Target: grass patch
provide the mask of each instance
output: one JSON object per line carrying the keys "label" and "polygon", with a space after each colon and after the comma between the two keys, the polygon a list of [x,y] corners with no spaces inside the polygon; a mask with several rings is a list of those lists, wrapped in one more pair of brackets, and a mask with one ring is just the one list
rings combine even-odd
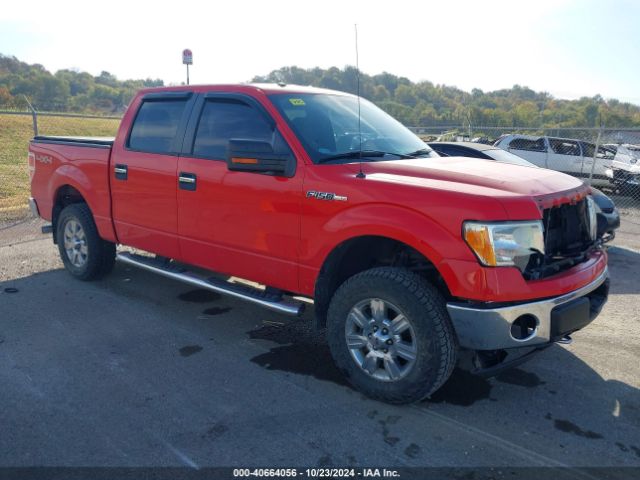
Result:
{"label": "grass patch", "polygon": [[[27,161],[28,145],[33,136],[32,118],[28,115],[18,115],[0,114],[0,221],[19,217],[27,211],[27,204],[30,188]],[[115,136],[119,123],[119,119],[101,119],[42,116],[38,119],[39,135],[80,136]]]}

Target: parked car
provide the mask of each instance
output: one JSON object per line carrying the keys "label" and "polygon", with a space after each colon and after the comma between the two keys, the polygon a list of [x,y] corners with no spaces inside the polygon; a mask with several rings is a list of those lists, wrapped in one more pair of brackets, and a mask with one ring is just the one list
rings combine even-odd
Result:
{"label": "parked car", "polygon": [[611,166],[615,153],[603,146],[599,147],[595,167],[593,163],[594,144],[580,140],[563,138],[540,136],[532,136],[516,134],[508,134],[500,137],[493,145],[519,156],[540,167],[552,169],[583,179],[591,178],[591,184],[600,187],[612,186],[613,174]]}
{"label": "parked car", "polygon": [[[532,163],[510,152],[497,147],[471,142],[429,142],[428,145],[436,151],[440,156],[460,156],[478,158],[512,164],[540,168]],[[592,195],[597,207],[606,221],[606,234],[603,238],[604,242],[612,241],[615,236],[615,231],[620,225],[620,215],[613,201],[599,189],[591,187]]]}
{"label": "parked car", "polygon": [[620,214],[612,199],[595,187],[591,187],[591,194],[598,210],[606,221],[605,236],[602,238],[604,243],[611,241],[615,238],[615,232],[620,226]]}
{"label": "parked car", "polygon": [[614,152],[615,155],[612,164],[613,168],[637,169],[637,173],[640,173],[640,166],[638,162],[640,159],[640,145],[624,144],[604,144],[603,146]]}
{"label": "parked car", "polygon": [[616,153],[611,164],[613,172],[613,182],[617,189],[623,194],[628,194],[640,198],[640,165],[638,162],[640,159],[640,146],[628,144],[606,144],[605,147]]}
{"label": "parked car", "polygon": [[441,156],[457,156],[479,158],[517,165],[532,167],[537,166],[519,156],[495,146],[473,142],[430,142],[427,144]]}
{"label": "parked car", "polygon": [[[408,129],[368,101],[341,92],[303,87],[274,85],[172,86],[139,91],[126,111],[115,139],[35,137],[28,148],[33,211],[52,223],[53,237],[67,271],[78,280],[90,280],[110,272],[116,260],[195,286],[240,298],[284,314],[299,315],[305,305],[296,296],[313,298],[317,328],[325,328],[334,362],[356,388],[374,398],[394,403],[417,402],[442,386],[458,363],[486,375],[512,366],[591,323],[608,298],[607,254],[598,240],[597,211],[588,187],[576,179],[553,171],[506,164],[500,166],[464,157],[440,158]],[[150,254],[115,251],[118,243]],[[193,274],[191,266],[219,274]],[[237,277],[252,281],[240,285]]]}

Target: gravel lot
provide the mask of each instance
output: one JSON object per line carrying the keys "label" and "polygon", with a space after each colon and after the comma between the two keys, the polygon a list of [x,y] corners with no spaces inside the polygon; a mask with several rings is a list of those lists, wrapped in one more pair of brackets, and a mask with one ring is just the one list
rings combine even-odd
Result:
{"label": "gravel lot", "polygon": [[435,466],[439,467],[596,466],[640,466],[640,337],[638,323],[640,252],[618,245],[610,249],[612,296],[600,317],[566,346],[555,345],[524,365],[489,381],[459,372],[432,398],[417,405],[396,407],[371,401],[347,386],[333,365],[323,337],[310,329],[311,311],[298,321],[119,264],[106,280],[90,283],[76,282],[65,273],[49,238],[38,234],[36,221],[0,232],[0,466],[283,466]]}

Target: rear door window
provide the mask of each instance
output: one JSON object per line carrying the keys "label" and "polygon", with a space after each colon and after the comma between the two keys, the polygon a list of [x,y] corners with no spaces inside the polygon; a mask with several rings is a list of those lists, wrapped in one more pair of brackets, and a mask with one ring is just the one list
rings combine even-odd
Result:
{"label": "rear door window", "polygon": [[539,152],[546,152],[546,146],[543,138],[534,139],[522,138],[514,138],[509,144],[509,148],[512,149]]}
{"label": "rear door window", "polygon": [[562,155],[579,156],[581,155],[581,151],[578,143],[574,141],[562,139],[550,139],[550,146],[554,153]]}
{"label": "rear door window", "polygon": [[229,139],[244,139],[273,142],[274,131],[262,114],[250,106],[239,101],[227,101],[215,100],[206,102],[203,108],[194,140],[192,151],[193,156],[214,159],[225,160]]}
{"label": "rear door window", "polygon": [[129,136],[128,149],[144,152],[165,154],[174,153],[172,148],[187,101],[183,100],[155,100],[143,102],[138,111]]}

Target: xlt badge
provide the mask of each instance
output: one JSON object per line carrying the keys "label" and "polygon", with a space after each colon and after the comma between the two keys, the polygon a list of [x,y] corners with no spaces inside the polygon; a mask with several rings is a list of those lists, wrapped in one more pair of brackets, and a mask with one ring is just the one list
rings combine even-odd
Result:
{"label": "xlt badge", "polygon": [[345,196],[336,195],[336,194],[332,192],[322,192],[310,190],[306,192],[306,198],[313,198],[321,200],[334,201],[346,201],[349,199]]}

